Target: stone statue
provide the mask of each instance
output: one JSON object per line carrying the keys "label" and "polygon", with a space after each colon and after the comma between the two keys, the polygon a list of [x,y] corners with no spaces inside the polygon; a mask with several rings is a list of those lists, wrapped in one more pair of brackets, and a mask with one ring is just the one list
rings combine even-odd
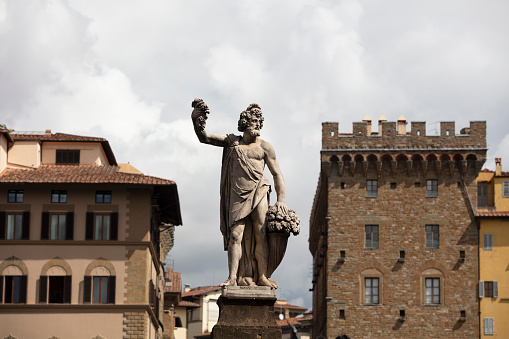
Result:
{"label": "stone statue", "polygon": [[[286,235],[287,240],[290,231],[297,235],[299,221],[294,211],[289,209],[285,203],[285,183],[277,161],[275,152],[271,144],[259,138],[264,119],[259,105],[254,103],[241,113],[238,123],[238,130],[243,133],[241,137],[233,134],[221,135],[209,134],[204,130],[209,110],[204,101],[196,98],[191,105],[194,109],[191,116],[196,134],[200,142],[216,146],[223,147],[220,193],[220,226],[224,241],[224,247],[228,254],[229,278],[220,286],[268,286],[276,289],[279,285],[268,278],[279,264],[286,248],[286,242],[276,250],[270,250],[268,233],[272,232]],[[266,164],[273,177],[277,200],[274,206],[269,206],[270,183],[263,173]],[[271,260],[271,256],[279,257]],[[268,215],[270,220],[266,220]]]}

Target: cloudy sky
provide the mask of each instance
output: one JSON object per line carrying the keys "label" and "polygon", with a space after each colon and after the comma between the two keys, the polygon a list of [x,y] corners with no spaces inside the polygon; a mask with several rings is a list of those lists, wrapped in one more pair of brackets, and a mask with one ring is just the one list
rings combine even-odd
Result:
{"label": "cloudy sky", "polygon": [[227,278],[226,258],[219,229],[219,179],[221,149],[200,144],[195,137],[190,120],[191,102],[196,97],[205,99],[211,110],[207,131],[218,134],[235,133],[239,113],[252,102],[260,103],[266,120],[261,136],[273,144],[286,182],[287,204],[301,216],[302,234],[291,238],[285,259],[273,278],[280,283],[277,297],[311,308],[311,259],[308,248],[309,215],[319,173],[321,121],[338,121],[342,132],[351,132],[352,123],[368,115],[376,121],[382,114],[393,122],[403,113],[409,121],[427,121],[428,132],[435,134],[439,121],[456,121],[456,132],[473,120],[488,120],[489,168],[493,168],[494,156],[501,157],[509,170],[509,19],[509,2],[505,0],[472,1],[468,0],[430,1],[280,0],[169,1],[165,0],[46,0],[34,1],[0,0],[0,122],[18,131],[51,131],[104,137],[109,140],[119,162],[129,162],[147,174],[175,180],[178,185],[184,224],[176,230],[176,243],[167,261],[183,274],[183,282],[192,286],[219,284]]}

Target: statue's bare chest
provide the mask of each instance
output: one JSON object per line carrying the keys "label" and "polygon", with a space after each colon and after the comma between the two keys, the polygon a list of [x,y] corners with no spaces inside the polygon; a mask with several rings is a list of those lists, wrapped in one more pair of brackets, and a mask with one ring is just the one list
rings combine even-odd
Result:
{"label": "statue's bare chest", "polygon": [[254,144],[245,145],[241,144],[237,146],[249,159],[254,160],[262,161],[263,162],[265,157],[265,153],[263,149],[260,145],[259,143],[252,143]]}

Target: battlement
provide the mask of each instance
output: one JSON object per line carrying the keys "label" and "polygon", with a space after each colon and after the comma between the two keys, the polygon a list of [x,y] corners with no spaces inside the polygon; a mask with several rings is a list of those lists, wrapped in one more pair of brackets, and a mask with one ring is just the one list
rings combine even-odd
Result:
{"label": "battlement", "polygon": [[336,122],[326,122],[322,123],[322,150],[373,149],[463,149],[469,148],[476,149],[484,149],[487,147],[486,140],[486,121],[471,121],[470,126],[461,130],[460,134],[455,134],[455,122],[440,122],[440,135],[426,135],[426,122],[411,122],[411,128],[410,133],[406,131],[406,120],[402,115],[397,122],[389,122],[382,119],[379,122],[379,132],[371,132],[371,121],[368,116],[361,122],[353,122],[353,132],[350,134],[339,134],[339,124]]}

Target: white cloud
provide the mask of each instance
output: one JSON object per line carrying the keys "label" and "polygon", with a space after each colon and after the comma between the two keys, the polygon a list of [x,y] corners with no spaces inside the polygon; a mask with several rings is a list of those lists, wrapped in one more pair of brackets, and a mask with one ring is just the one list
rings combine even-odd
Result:
{"label": "white cloud", "polygon": [[185,227],[177,228],[176,243],[171,255],[185,280],[196,286],[226,279],[226,259],[219,230],[219,176],[222,150],[197,142],[189,117],[194,97],[202,97],[212,109],[206,129],[217,134],[236,132],[238,114],[252,101],[258,102],[264,111],[266,122],[261,136],[274,145],[286,181],[287,203],[300,214],[303,230],[300,236],[291,238],[283,265],[273,276],[281,285],[278,296],[311,307],[309,274],[311,263],[307,240],[307,223],[319,171],[321,121],[340,121],[340,132],[351,132],[351,123],[369,115],[375,120],[383,113],[391,121],[403,113],[409,121],[423,121],[456,120],[457,132],[471,120],[488,120],[489,167],[494,156],[508,158],[509,90],[509,47],[507,43],[509,5],[507,1],[480,2],[465,0],[414,2],[400,0],[380,1],[284,0],[279,2],[246,0],[215,2],[196,0],[184,2],[153,0],[141,2],[112,1],[43,0],[35,2],[0,0],[0,122],[19,130],[45,130],[108,137],[118,161],[131,163],[145,172],[177,181]]}

